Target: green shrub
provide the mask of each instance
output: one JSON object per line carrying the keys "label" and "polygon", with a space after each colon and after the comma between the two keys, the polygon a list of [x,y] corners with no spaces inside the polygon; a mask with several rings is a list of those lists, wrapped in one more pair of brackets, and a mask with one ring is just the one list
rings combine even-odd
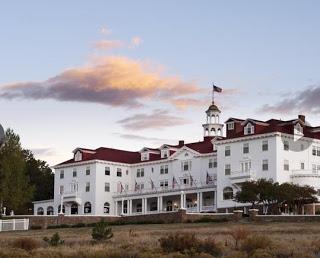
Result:
{"label": "green shrub", "polygon": [[271,247],[272,243],[271,239],[269,237],[263,236],[258,236],[254,235],[256,236],[251,236],[247,238],[242,242],[241,246],[241,250],[247,252],[247,254],[251,255],[255,250],[260,249],[266,249],[270,247]]}
{"label": "green shrub", "polygon": [[55,232],[57,233],[54,233],[50,239],[48,237],[44,237],[43,240],[51,246],[56,246],[64,244],[64,240],[62,240],[59,234],[60,233]]}
{"label": "green shrub", "polygon": [[78,223],[73,225],[72,224],[71,228],[79,228],[86,227],[86,224],[84,223]]}
{"label": "green shrub", "polygon": [[34,249],[39,248],[40,246],[39,242],[31,238],[19,238],[15,240],[14,240],[12,244],[13,247],[16,248],[22,249],[29,252],[33,250]]}
{"label": "green shrub", "polygon": [[29,227],[31,228],[29,229],[34,230],[39,230],[43,228],[39,225],[33,225]]}
{"label": "green shrub", "polygon": [[101,221],[97,223],[96,224],[92,230],[92,238],[97,241],[107,240],[112,238],[113,237],[112,228],[108,227],[109,226],[107,222],[103,221]]}

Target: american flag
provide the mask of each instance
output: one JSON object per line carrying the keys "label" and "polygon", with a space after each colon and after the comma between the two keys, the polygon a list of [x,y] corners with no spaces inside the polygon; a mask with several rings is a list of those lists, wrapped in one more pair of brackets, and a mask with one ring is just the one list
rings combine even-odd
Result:
{"label": "american flag", "polygon": [[176,183],[177,185],[177,179],[176,181],[175,177],[173,177],[172,184],[172,188],[175,188]]}
{"label": "american flag", "polygon": [[190,175],[190,185],[193,186],[194,181],[192,175]]}
{"label": "american flag", "polygon": [[138,189],[138,184],[135,180],[135,191],[139,190]]}
{"label": "american flag", "polygon": [[206,184],[210,184],[208,183],[212,181],[212,177],[210,176],[208,172],[207,173],[206,180]]}
{"label": "american flag", "polygon": [[150,179],[152,191],[155,187],[154,183],[152,179]]}

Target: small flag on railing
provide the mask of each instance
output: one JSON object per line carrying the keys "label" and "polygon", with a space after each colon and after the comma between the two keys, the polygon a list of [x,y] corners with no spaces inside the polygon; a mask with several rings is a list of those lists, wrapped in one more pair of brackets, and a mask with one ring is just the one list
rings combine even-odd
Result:
{"label": "small flag on railing", "polygon": [[151,185],[152,191],[155,187],[155,186],[153,181],[150,177]]}
{"label": "small flag on railing", "polygon": [[139,190],[138,189],[138,184],[135,180],[135,191]]}
{"label": "small flag on railing", "polygon": [[192,175],[190,173],[190,185],[193,186],[194,181]]}
{"label": "small flag on railing", "polygon": [[177,179],[176,181],[175,177],[173,177],[172,184],[172,188],[175,188],[176,183],[177,185]]}
{"label": "small flag on railing", "polygon": [[208,184],[212,181],[212,177],[210,176],[208,172],[207,173],[206,180],[206,184]]}

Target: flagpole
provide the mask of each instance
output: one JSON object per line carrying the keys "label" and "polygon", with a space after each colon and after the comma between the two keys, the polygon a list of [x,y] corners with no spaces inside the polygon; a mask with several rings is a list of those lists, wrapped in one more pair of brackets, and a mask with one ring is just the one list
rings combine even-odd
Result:
{"label": "flagpole", "polygon": [[214,86],[215,86],[213,82],[212,89],[212,104],[214,104]]}

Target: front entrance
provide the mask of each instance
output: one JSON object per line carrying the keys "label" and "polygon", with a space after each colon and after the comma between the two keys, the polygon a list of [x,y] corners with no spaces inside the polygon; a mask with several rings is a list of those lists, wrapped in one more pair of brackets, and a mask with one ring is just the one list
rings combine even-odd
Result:
{"label": "front entrance", "polygon": [[71,206],[71,214],[78,214],[78,204],[77,203],[73,203]]}

